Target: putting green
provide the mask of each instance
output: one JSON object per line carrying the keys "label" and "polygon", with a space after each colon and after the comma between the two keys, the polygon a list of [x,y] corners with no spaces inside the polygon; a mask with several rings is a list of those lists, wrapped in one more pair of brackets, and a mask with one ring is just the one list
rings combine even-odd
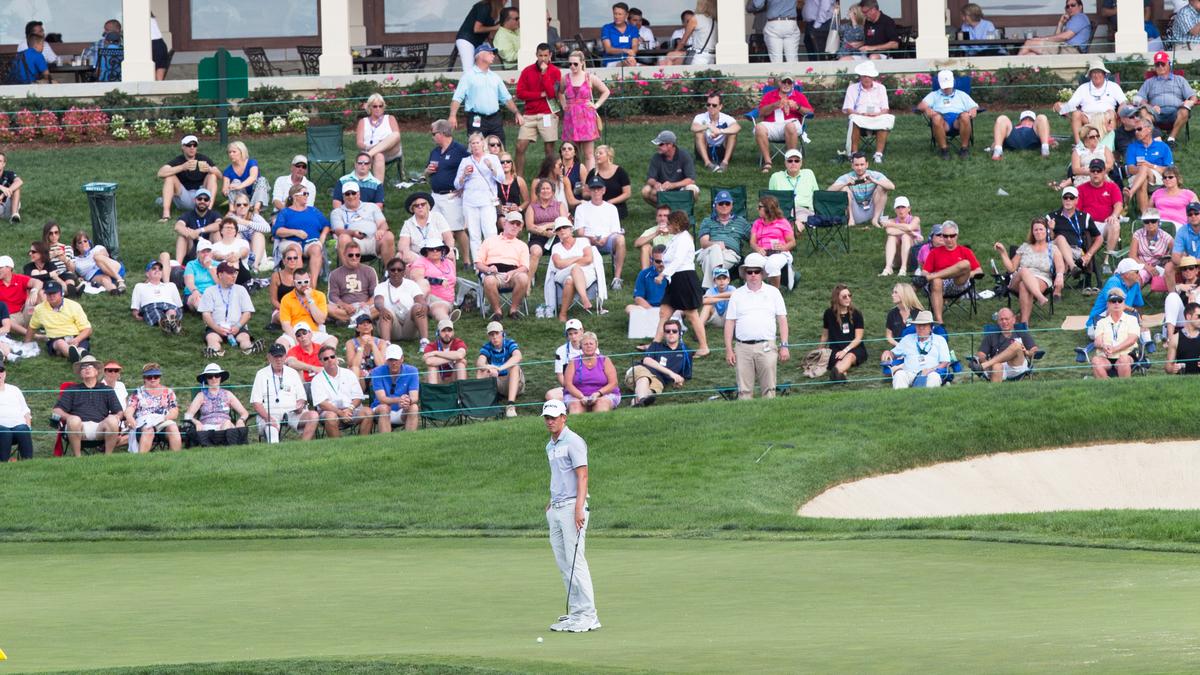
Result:
{"label": "putting green", "polygon": [[364,539],[0,545],[5,580],[0,589],[0,645],[9,655],[0,672],[298,657],[368,658],[372,655],[418,655],[429,662],[493,659],[538,670],[608,668],[690,671],[1187,671],[1200,660],[1200,570],[1194,555],[945,541],[766,542],[594,539],[589,549],[603,630],[585,635],[553,635],[546,628],[561,611],[564,592],[543,539]]}

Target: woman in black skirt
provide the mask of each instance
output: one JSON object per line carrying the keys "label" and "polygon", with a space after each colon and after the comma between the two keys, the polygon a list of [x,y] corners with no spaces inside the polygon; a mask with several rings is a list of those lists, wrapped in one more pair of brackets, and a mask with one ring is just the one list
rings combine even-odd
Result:
{"label": "woman in black skirt", "polygon": [[863,343],[864,323],[862,313],[852,304],[852,293],[846,285],[839,284],[834,287],[831,296],[830,307],[825,310],[823,317],[823,326],[820,340],[821,346],[828,347],[832,352],[828,366],[830,379],[834,381],[845,381],[848,370],[865,361],[868,355]]}
{"label": "woman in black skirt", "polygon": [[695,334],[698,347],[693,357],[700,358],[709,354],[704,323],[700,318],[698,311],[702,304],[702,288],[695,270],[695,247],[690,230],[687,214],[682,211],[673,211],[668,218],[668,231],[673,237],[667,245],[663,255],[664,267],[655,282],[662,283],[664,277],[670,279],[660,309],[660,318],[655,337],[656,343],[663,340],[664,323],[679,309],[692,327]]}

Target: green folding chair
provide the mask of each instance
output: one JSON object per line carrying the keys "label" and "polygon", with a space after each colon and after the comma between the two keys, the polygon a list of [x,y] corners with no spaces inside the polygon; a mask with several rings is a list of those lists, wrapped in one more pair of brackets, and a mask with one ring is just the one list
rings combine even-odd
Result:
{"label": "green folding chair", "polygon": [[346,171],[343,131],[341,125],[324,125],[320,126],[309,126],[306,131],[307,147],[307,157],[309,161],[310,176],[314,183],[319,186],[324,183],[332,186]]}
{"label": "green folding chair", "polygon": [[420,416],[427,426],[449,426],[462,422],[459,403],[458,388],[456,383],[442,384],[431,384],[422,382],[419,389],[420,403]]}
{"label": "green folding chair", "polygon": [[471,420],[479,420],[497,418],[503,414],[504,408],[500,405],[496,377],[484,379],[467,379],[457,381],[460,411],[464,418]]}
{"label": "green folding chair", "polygon": [[733,213],[749,220],[752,222],[753,218],[747,213],[747,189],[743,186],[735,187],[712,187],[710,194],[711,198],[709,202],[711,206],[715,201],[716,194],[722,191],[729,191],[733,199]]}
{"label": "green folding chair", "polygon": [[820,251],[834,257],[838,257],[834,249],[839,246],[843,252],[849,253],[850,249],[848,220],[849,214],[848,192],[818,190],[813,193],[813,205],[814,215],[808,219],[806,229],[808,236],[810,256]]}
{"label": "green folding chair", "polygon": [[678,190],[658,192],[657,201],[659,205],[666,205],[671,207],[672,211],[677,210],[683,211],[688,214],[689,223],[694,225],[696,221],[694,213],[695,207],[695,196],[692,191],[686,189]]}
{"label": "green folding chair", "polygon": [[785,214],[789,220],[795,220],[795,196],[793,191],[789,190],[781,190],[759,189],[758,196],[759,201],[766,196],[770,196],[776,198]]}

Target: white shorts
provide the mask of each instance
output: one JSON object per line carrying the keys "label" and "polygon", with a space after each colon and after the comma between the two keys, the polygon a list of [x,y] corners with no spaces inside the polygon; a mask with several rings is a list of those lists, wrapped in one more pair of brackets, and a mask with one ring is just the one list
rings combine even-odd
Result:
{"label": "white shorts", "polygon": [[[314,344],[318,345],[322,345],[329,341],[333,336],[320,329],[313,332],[312,336]],[[278,340],[286,345],[289,350],[298,344],[294,336],[286,333],[280,335]]]}
{"label": "white shorts", "polygon": [[1029,371],[1030,367],[1028,361],[1026,361],[1019,366],[1012,366],[1007,362],[1002,364],[1003,379],[1007,380],[1012,379]]}
{"label": "white shorts", "polygon": [[465,230],[465,219],[462,208],[462,199],[460,195],[453,193],[446,194],[433,194],[434,200],[433,211],[441,214],[448,224],[451,231],[461,231]]}
{"label": "white shorts", "polygon": [[362,254],[376,256],[378,255],[378,241],[374,233],[367,233],[367,236],[361,239],[356,239],[354,240],[358,245]]}
{"label": "white shorts", "polygon": [[[294,432],[299,433],[300,429],[299,425],[300,421],[300,416],[306,411],[302,410],[299,413],[293,410],[280,415],[281,428],[285,423]],[[277,432],[269,426],[263,418],[259,417],[258,422],[259,437],[266,440],[270,443],[275,443],[279,440]]]}
{"label": "white shorts", "polygon": [[802,123],[794,119],[781,121],[768,121],[760,122],[759,125],[767,128],[767,135],[769,140],[775,142],[781,142],[786,140],[786,129],[788,125],[794,125],[796,133],[799,134],[802,130]]}
{"label": "white shorts", "polygon": [[84,440],[93,441],[98,440],[99,434],[99,422],[89,421],[84,421],[81,423]]}
{"label": "white shorts", "polygon": [[[564,269],[553,271],[553,277],[556,284],[561,285],[571,276],[571,269],[578,265],[572,265]],[[591,264],[585,267],[580,265],[589,288],[596,280],[596,270]]]}

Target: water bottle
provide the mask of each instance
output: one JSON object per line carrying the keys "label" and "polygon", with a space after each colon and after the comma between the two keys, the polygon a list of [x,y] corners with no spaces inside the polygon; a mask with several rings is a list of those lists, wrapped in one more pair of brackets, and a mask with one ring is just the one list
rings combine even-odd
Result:
{"label": "water bottle", "polygon": [[236,338],[234,334],[230,334],[226,336],[227,342],[232,346],[236,346],[237,344]]}

